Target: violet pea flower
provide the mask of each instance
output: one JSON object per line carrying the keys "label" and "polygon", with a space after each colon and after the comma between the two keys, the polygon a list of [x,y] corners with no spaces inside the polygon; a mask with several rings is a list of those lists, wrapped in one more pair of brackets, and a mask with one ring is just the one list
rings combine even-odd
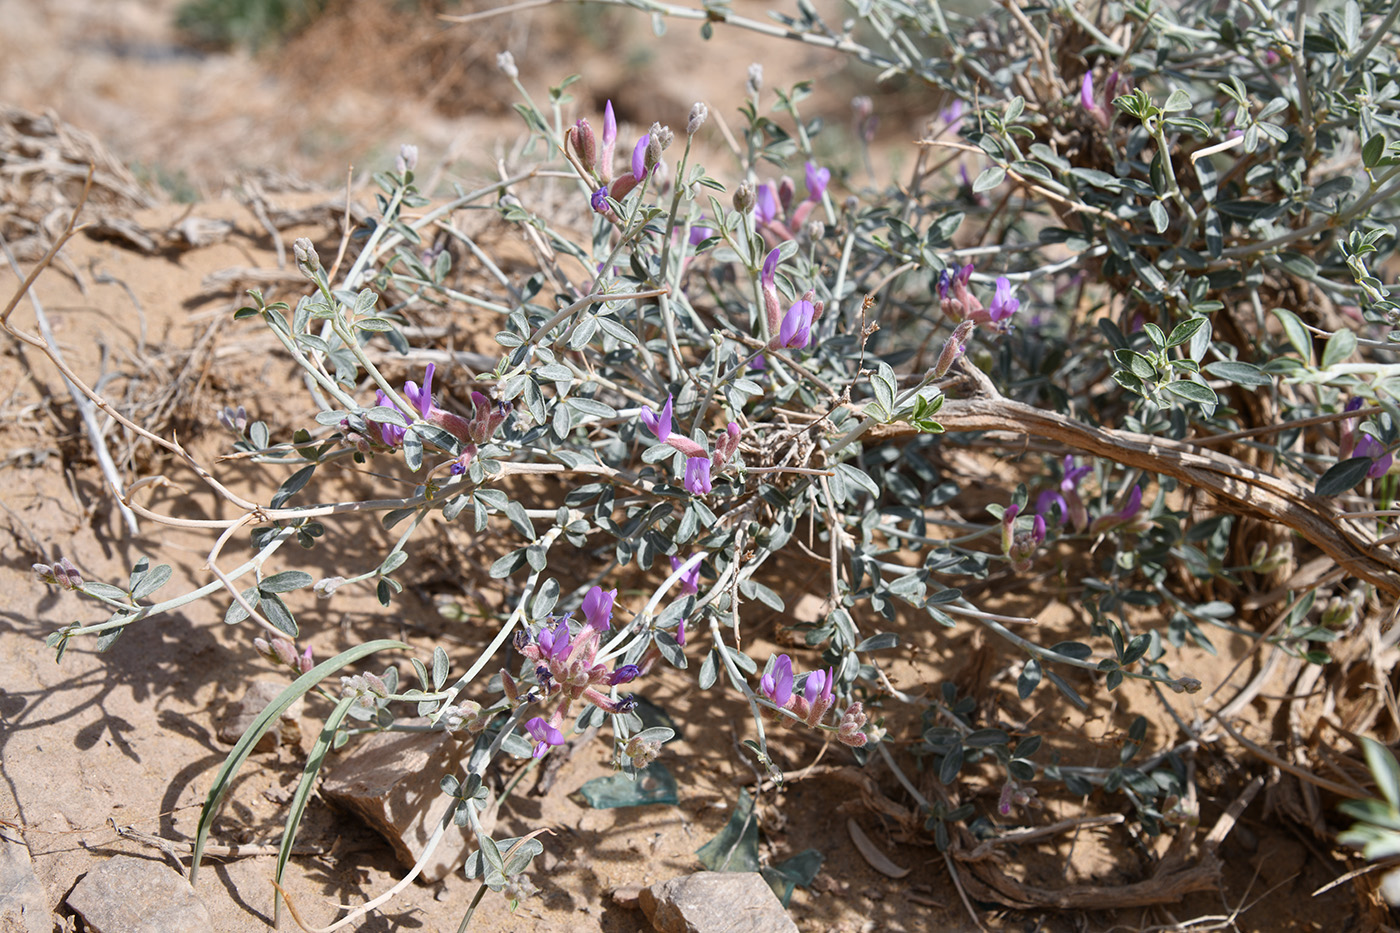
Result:
{"label": "violet pea flower", "polygon": [[628,683],[635,679],[640,674],[640,670],[638,666],[629,664],[618,667],[610,677],[608,682],[610,686],[616,686]]}
{"label": "violet pea flower", "polygon": [[564,744],[565,738],[559,730],[550,725],[541,717],[535,717],[525,722],[525,730],[538,741],[533,753],[533,758],[539,758],[543,756],[547,746],[556,746]]}
{"label": "violet pea flower", "polygon": [[814,162],[809,160],[805,164],[805,182],[808,193],[808,199],[812,201],[821,201],[830,181],[831,173],[829,169],[819,166]]}
{"label": "violet pea flower", "polygon": [[771,668],[760,680],[760,691],[780,708],[785,708],[793,693],[793,673],[791,659],[785,654],[781,654],[776,659]]}
{"label": "violet pea flower", "polygon": [[659,414],[655,414],[648,409],[643,409],[639,416],[641,421],[653,434],[662,443],[666,442],[671,433],[673,414],[673,396],[668,394],[668,399]]}
{"label": "violet pea flower", "polygon": [[803,695],[809,704],[814,704],[819,700],[831,701],[834,687],[834,678],[832,669],[829,668],[825,671],[818,670],[810,673],[807,677],[804,684]]}
{"label": "violet pea flower", "polygon": [[763,183],[758,186],[756,193],[755,211],[757,221],[761,224],[772,222],[778,215],[778,204],[775,190],[770,183]]}
{"label": "violet pea flower", "polygon": [[1385,475],[1389,470],[1393,462],[1393,455],[1386,452],[1384,445],[1370,434],[1362,434],[1355,446],[1354,457],[1370,458],[1373,462],[1367,473],[1367,477],[1371,479],[1377,479]]}
{"label": "violet pea flower", "polygon": [[590,197],[590,205],[595,212],[602,213],[608,211],[608,187],[604,185],[592,193]]}
{"label": "violet pea flower", "polygon": [[1081,84],[1080,95],[1080,101],[1083,108],[1087,111],[1093,112],[1097,109],[1095,99],[1095,91],[1092,70],[1084,74]]}
{"label": "violet pea flower", "polygon": [[536,640],[538,646],[545,659],[561,659],[567,656],[570,648],[571,639],[567,618],[561,618],[554,629],[550,630],[547,626],[540,631]]}
{"label": "violet pea flower", "polygon": [[766,256],[760,276],[760,283],[770,334],[779,328],[780,298],[776,283],[776,270],[779,260],[779,248],[774,248]]}
{"label": "violet pea flower", "polygon": [[421,389],[411,380],[406,382],[404,386],[404,395],[416,408],[421,415],[423,419],[427,420],[432,412],[432,381],[435,368],[435,364],[429,363],[426,368],[423,385]]}
{"label": "violet pea flower", "polygon": [[711,460],[707,457],[689,457],[686,462],[684,482],[685,488],[695,495],[709,494],[712,490],[711,469]]}
{"label": "violet pea flower", "polygon": [[779,336],[779,346],[790,348],[806,348],[810,341],[810,332],[816,309],[810,300],[800,299],[789,307],[782,321]]}
{"label": "violet pea flower", "polygon": [[633,176],[639,182],[646,177],[645,156],[650,140],[650,133],[642,135],[634,149],[631,160],[631,167]]}
{"label": "violet pea flower", "polygon": [[989,319],[994,323],[999,323],[1008,319],[1018,311],[1020,306],[1020,301],[1013,296],[1011,284],[1008,278],[1004,276],[999,276],[996,281],[997,285],[995,295],[988,308]]}
{"label": "violet pea flower", "polygon": [[[376,423],[383,443],[390,447],[396,447],[401,444],[406,433],[406,428],[387,423]],[[377,390],[375,401],[376,406],[388,407],[398,411],[397,407],[393,402],[382,390]]]}
{"label": "violet pea flower", "polygon": [[[682,595],[695,595],[699,593],[699,586],[700,564],[698,562],[680,577],[681,591]],[[679,570],[685,562],[678,557],[673,556],[669,558],[673,572]]]}
{"label": "violet pea flower", "polygon": [[613,608],[617,593],[616,588],[605,592],[600,586],[593,586],[583,600],[582,609],[588,625],[601,633],[609,629]]}

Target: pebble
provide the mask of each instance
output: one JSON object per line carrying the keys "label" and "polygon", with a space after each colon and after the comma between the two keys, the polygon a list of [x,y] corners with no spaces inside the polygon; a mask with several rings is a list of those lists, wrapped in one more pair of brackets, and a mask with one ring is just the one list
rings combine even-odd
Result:
{"label": "pebble", "polygon": [[701,872],[658,883],[639,891],[639,905],[658,933],[798,933],[798,928],[762,876],[754,872]]}
{"label": "pebble", "polygon": [[214,927],[206,907],[183,878],[162,861],[118,854],[88,872],[67,897],[67,906],[81,917],[88,933],[206,933]]}
{"label": "pebble", "polygon": [[[409,868],[417,862],[450,802],[438,785],[445,774],[461,775],[460,763],[464,756],[459,743],[443,730],[423,733],[388,732],[376,734],[350,750],[347,756],[328,772],[321,787],[321,795],[334,805],[357,815],[388,840],[401,864]],[[437,882],[464,864],[471,847],[467,833],[455,825],[449,826],[418,879],[424,882]],[[421,720],[401,720],[412,724]]]}

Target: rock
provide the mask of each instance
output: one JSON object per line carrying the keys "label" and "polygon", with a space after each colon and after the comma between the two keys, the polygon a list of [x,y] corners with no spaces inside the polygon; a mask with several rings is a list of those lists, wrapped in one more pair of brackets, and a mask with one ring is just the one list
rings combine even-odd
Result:
{"label": "rock", "polygon": [[7,933],[51,933],[54,923],[44,888],[33,871],[29,850],[23,841],[10,838],[0,832],[0,931]]}
{"label": "rock", "polygon": [[617,906],[634,910],[640,908],[639,900],[643,885],[636,883],[629,883],[613,888],[610,894],[612,900]]}
{"label": "rock", "polygon": [[[286,689],[287,684],[278,682],[256,681],[249,685],[243,697],[229,708],[218,729],[218,739],[225,744],[235,744],[267,706]],[[303,701],[299,697],[275,724],[262,736],[254,747],[254,752],[266,752],[274,750],[280,743],[297,744],[300,740],[300,729],[298,719]]]}
{"label": "rock", "polygon": [[662,882],[641,890],[639,896],[640,907],[659,933],[798,933],[798,928],[762,876],[755,872],[700,872]]}
{"label": "rock", "polygon": [[87,873],[67,897],[67,906],[80,916],[90,933],[208,933],[213,927],[208,911],[186,881],[163,862],[118,854]]}
{"label": "rock", "polygon": [[[441,792],[439,782],[446,773],[461,776],[460,763],[465,753],[457,741],[443,730],[423,733],[386,732],[374,735],[354,749],[328,773],[321,787],[321,795],[333,804],[357,814],[389,841],[401,863],[408,867],[415,864],[452,801]],[[468,834],[454,825],[449,826],[418,880],[436,882],[463,865],[471,849]],[[400,721],[427,724],[425,719]]]}

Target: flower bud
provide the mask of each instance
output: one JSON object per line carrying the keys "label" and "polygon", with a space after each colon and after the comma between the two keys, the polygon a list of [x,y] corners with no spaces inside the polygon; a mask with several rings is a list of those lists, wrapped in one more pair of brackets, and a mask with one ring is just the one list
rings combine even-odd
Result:
{"label": "flower bud", "polygon": [[473,734],[483,732],[490,718],[482,715],[482,705],[477,702],[468,700],[459,705],[449,705],[443,708],[437,721],[448,732],[464,729]]}
{"label": "flower bud", "polygon": [[803,227],[803,233],[809,242],[819,241],[825,237],[826,229],[824,222],[820,220],[811,220]]}
{"label": "flower bud", "polygon": [[706,121],[708,117],[708,108],[706,104],[702,102],[695,102],[692,107],[687,121],[686,132],[688,136],[692,136],[696,134]]}
{"label": "flower bud", "polygon": [[575,126],[570,128],[567,134],[568,141],[584,169],[590,172],[596,171],[597,157],[597,145],[595,136],[587,120],[581,118],[576,122]]}
{"label": "flower bud", "polygon": [[661,163],[663,148],[662,137],[654,131],[649,137],[645,150],[643,165],[644,165],[644,174],[650,174]]}
{"label": "flower bud", "polygon": [[338,588],[346,583],[346,578],[338,576],[333,576],[324,578],[316,583],[313,587],[313,591],[319,599],[330,599],[333,594]]}
{"label": "flower bud", "polygon": [[732,204],[735,210],[745,215],[754,209],[755,202],[754,188],[751,182],[745,181],[735,189],[732,198]]}
{"label": "flower bud", "polygon": [[868,738],[863,730],[867,719],[863,711],[863,706],[859,701],[851,704],[843,714],[838,729],[838,740],[851,747],[860,747],[867,744]]}
{"label": "flower bud", "polygon": [[418,160],[419,154],[417,146],[408,144],[402,144],[395,164],[397,171],[401,174],[413,171],[416,167]]}
{"label": "flower bud", "polygon": [[224,427],[236,434],[241,436],[245,431],[248,421],[247,413],[244,406],[240,405],[235,408],[227,406],[217,412],[217,418]]}
{"label": "flower bud", "polygon": [[778,200],[785,214],[790,210],[795,196],[795,184],[791,178],[787,176],[783,176],[780,181],[777,188],[777,194]]}
{"label": "flower bud", "polygon": [[505,74],[508,78],[513,80],[518,78],[519,72],[512,54],[510,51],[503,51],[497,55],[497,66],[500,71]]}
{"label": "flower bud", "polygon": [[649,136],[651,140],[658,143],[662,151],[670,147],[674,139],[674,135],[668,126],[662,125],[655,121],[649,131]]}
{"label": "flower bud", "polygon": [[977,325],[972,321],[963,321],[954,330],[950,337],[945,342],[932,374],[933,378],[942,378],[949,370],[958,357],[963,353],[967,341]]}
{"label": "flower bud", "polygon": [[321,269],[321,263],[317,252],[312,241],[308,238],[302,237],[295,240],[293,244],[294,257],[300,271],[309,278],[314,278]]}
{"label": "flower bud", "polygon": [[645,768],[657,758],[661,750],[662,743],[655,741],[647,741],[633,735],[624,748],[624,754],[631,759],[634,767],[640,769]]}
{"label": "flower bud", "polygon": [[746,91],[749,96],[757,96],[763,85],[763,66],[759,63],[753,63],[748,68],[746,84]]}

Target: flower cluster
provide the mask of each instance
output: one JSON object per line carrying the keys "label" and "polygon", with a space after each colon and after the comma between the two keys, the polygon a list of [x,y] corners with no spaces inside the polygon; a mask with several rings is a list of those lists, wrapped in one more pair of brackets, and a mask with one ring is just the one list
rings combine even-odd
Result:
{"label": "flower cluster", "polygon": [[42,583],[59,586],[65,589],[76,589],[82,586],[83,580],[77,569],[67,558],[63,557],[53,564],[36,563],[32,565],[32,570]]}
{"label": "flower cluster", "polygon": [[464,729],[471,734],[478,734],[484,730],[492,718],[492,714],[483,712],[482,704],[468,700],[456,705],[446,705],[440,712],[438,722],[448,732]]}
{"label": "flower cluster", "polygon": [[796,186],[790,177],[784,176],[775,184],[768,182],[760,183],[754,193],[754,219],[756,227],[770,246],[794,238],[803,228],[817,204],[821,203],[831,179],[831,171],[810,160],[805,163],[804,181],[808,197],[795,204]]}
{"label": "flower cluster", "polygon": [[375,710],[378,700],[390,696],[390,690],[381,677],[369,672],[356,675],[341,677],[342,691],[342,698],[353,698],[356,705],[367,710]]}
{"label": "flower cluster", "polygon": [[[629,171],[613,178],[617,133],[617,123],[611,100],[605,104],[601,146],[586,118],[581,118],[567,131],[566,142],[581,169],[598,185],[590,197],[591,208],[613,220],[619,220],[608,201],[620,202],[662,165],[662,154],[671,144],[675,136],[668,127],[654,122],[648,133],[642,135],[633,148]],[[700,114],[693,110],[686,129],[693,135],[704,121],[707,112]]]}
{"label": "flower cluster", "polygon": [[[624,665],[611,671],[597,660],[602,634],[609,631],[617,592],[596,586],[587,593],[581,608],[586,621],[574,630],[569,614],[552,619],[531,638],[518,632],[516,643],[518,650],[534,664],[540,699],[558,702],[551,715],[533,717],[524,724],[526,731],[536,739],[535,757],[541,757],[549,746],[564,744],[565,738],[561,728],[575,702],[584,701],[611,713],[625,712],[635,702],[631,699],[614,699],[602,691],[631,682],[642,671],[637,665]],[[508,699],[513,703],[521,702],[518,688],[508,672],[501,672]]]}
{"label": "flower cluster", "polygon": [[725,429],[715,440],[715,450],[712,455],[705,446],[684,436],[672,432],[674,398],[669,395],[659,414],[644,408],[638,417],[644,425],[661,443],[668,444],[686,456],[684,483],[686,489],[695,495],[706,495],[712,491],[711,470],[723,470],[738,451],[741,429],[737,423],[729,422]]}
{"label": "flower cluster", "polygon": [[951,273],[946,267],[940,274],[937,285],[942,310],[950,318],[958,322],[971,321],[977,324],[989,324],[1004,332],[1010,328],[1009,321],[1020,308],[1020,300],[1014,297],[1010,279],[1000,275],[996,280],[996,290],[989,306],[984,307],[981,302],[971,291],[969,286],[974,267],[970,262]]}
{"label": "flower cluster", "polygon": [[[820,726],[827,712],[832,707],[835,681],[833,668],[807,673],[800,694],[795,688],[795,678],[791,658],[785,654],[779,654],[771,663],[760,679],[759,692],[778,710],[788,710],[799,720],[814,728]],[[860,703],[854,703],[843,713],[838,730],[838,739],[846,745],[858,747],[867,743],[868,737],[864,730],[866,719]]]}
{"label": "flower cluster", "polygon": [[[481,392],[471,392],[473,410],[471,418],[466,418],[433,405],[432,392],[435,364],[426,365],[422,387],[412,380],[405,382],[402,391],[411,408],[412,412],[403,412],[383,390],[376,390],[375,406],[389,407],[408,417],[415,414],[424,421],[444,429],[463,443],[462,451],[452,464],[449,471],[455,476],[465,472],[482,446],[488,443],[509,416],[510,408],[503,403],[495,404]],[[407,432],[407,428],[380,422],[377,426],[382,443],[392,449],[401,445]],[[341,426],[348,432],[348,423]]]}

